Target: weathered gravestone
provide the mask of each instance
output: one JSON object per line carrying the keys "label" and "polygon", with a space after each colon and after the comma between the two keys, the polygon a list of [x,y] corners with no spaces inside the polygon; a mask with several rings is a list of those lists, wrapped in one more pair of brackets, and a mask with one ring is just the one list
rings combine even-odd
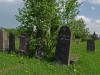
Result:
{"label": "weathered gravestone", "polygon": [[77,45],[80,44],[80,40],[76,40],[76,43]]}
{"label": "weathered gravestone", "polygon": [[39,40],[40,44],[41,45],[37,45],[34,53],[34,57],[37,58],[41,59],[42,60],[46,57],[44,56],[45,52],[44,49],[45,43],[46,42],[42,39]]}
{"label": "weathered gravestone", "polygon": [[89,40],[87,40],[87,50],[90,51],[95,51],[95,41],[91,39]]}
{"label": "weathered gravestone", "polygon": [[23,34],[20,36],[20,46],[19,44],[20,55],[24,55],[22,54],[28,55],[29,53],[29,37],[27,33]]}
{"label": "weathered gravestone", "polygon": [[34,53],[34,57],[37,58],[41,59],[42,60],[45,58],[44,55],[45,54],[44,49],[43,51],[40,45],[38,45],[38,47],[37,45]]}
{"label": "weathered gravestone", "polygon": [[3,51],[7,50],[8,48],[8,43],[7,34],[5,30],[4,29],[0,29],[0,50]]}
{"label": "weathered gravestone", "polygon": [[11,53],[13,51],[15,51],[15,35],[11,32],[10,31],[9,38],[9,48],[8,52]]}
{"label": "weathered gravestone", "polygon": [[72,35],[71,37],[71,32],[69,28],[69,27],[66,26],[62,26],[59,31],[58,33],[57,42],[55,56],[55,61],[62,64],[66,64],[69,65],[70,61],[70,57],[71,43],[71,39]]}

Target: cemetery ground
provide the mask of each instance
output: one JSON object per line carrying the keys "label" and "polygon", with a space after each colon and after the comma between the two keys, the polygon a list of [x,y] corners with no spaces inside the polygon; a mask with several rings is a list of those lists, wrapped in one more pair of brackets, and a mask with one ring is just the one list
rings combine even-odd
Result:
{"label": "cemetery ground", "polygon": [[99,68],[100,62],[100,41],[96,41],[95,43],[96,49],[95,47],[95,52],[89,52],[87,51],[86,42],[82,42],[79,44],[74,43],[76,42],[72,42],[71,54],[77,54],[79,56],[79,60],[74,64],[69,66],[65,65],[55,64],[54,62],[46,61],[48,60],[41,61],[38,59],[33,58],[35,57],[31,58],[30,58],[23,56],[16,55],[15,53],[8,54],[7,52],[0,52],[0,75],[100,75],[100,66]]}

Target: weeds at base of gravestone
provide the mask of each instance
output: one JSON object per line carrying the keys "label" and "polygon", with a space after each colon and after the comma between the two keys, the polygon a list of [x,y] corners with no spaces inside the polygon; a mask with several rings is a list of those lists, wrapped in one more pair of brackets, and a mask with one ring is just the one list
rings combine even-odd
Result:
{"label": "weeds at base of gravestone", "polygon": [[70,59],[70,64],[73,65],[78,61],[81,56],[77,54],[71,54]]}

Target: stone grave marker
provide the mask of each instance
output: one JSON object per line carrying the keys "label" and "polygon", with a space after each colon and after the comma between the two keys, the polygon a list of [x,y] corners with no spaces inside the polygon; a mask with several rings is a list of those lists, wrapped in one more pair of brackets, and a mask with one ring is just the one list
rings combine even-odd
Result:
{"label": "stone grave marker", "polygon": [[9,38],[9,48],[8,52],[11,53],[13,50],[15,53],[15,35],[11,32],[10,31]]}
{"label": "stone grave marker", "polygon": [[95,51],[95,41],[91,39],[89,40],[87,40],[87,50],[90,51]]}
{"label": "stone grave marker", "polygon": [[70,61],[70,57],[71,43],[71,38],[72,40],[71,32],[69,28],[70,27],[64,26],[62,26],[59,31],[58,33],[57,42],[55,56],[55,61],[62,64],[66,64],[69,65]]}
{"label": "stone grave marker", "polygon": [[29,38],[30,35],[28,33],[25,33],[21,34],[21,36],[26,36],[24,37]]}
{"label": "stone grave marker", "polygon": [[45,58],[44,55],[45,54],[44,49],[43,51],[40,45],[38,45],[38,47],[37,45],[34,53],[34,57],[37,58],[41,59],[42,60]]}
{"label": "stone grave marker", "polygon": [[20,38],[20,43],[19,47],[20,51],[20,55],[24,55],[22,54],[28,55],[29,53],[29,42],[28,33],[26,37],[26,35],[21,35]]}
{"label": "stone grave marker", "polygon": [[0,29],[0,51],[3,51],[8,50],[8,43],[7,34],[5,30],[4,29]]}
{"label": "stone grave marker", "polygon": [[45,48],[45,41],[42,39],[41,39],[37,41],[41,42],[40,43],[40,45],[37,45],[35,49],[34,56],[36,58],[38,58],[42,60],[46,57],[44,56],[46,52],[45,52],[44,48],[45,50],[44,46]]}
{"label": "stone grave marker", "polygon": [[76,40],[76,43],[77,45],[80,44],[80,40]]}

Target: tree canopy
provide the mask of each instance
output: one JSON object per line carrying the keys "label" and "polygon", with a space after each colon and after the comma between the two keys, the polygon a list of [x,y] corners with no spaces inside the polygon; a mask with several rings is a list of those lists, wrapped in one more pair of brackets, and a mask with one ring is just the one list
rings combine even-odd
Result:
{"label": "tree canopy", "polygon": [[39,44],[39,42],[37,43],[37,41],[45,40],[46,42],[45,41],[46,45],[45,48],[49,51],[54,49],[56,47],[54,47],[56,43],[57,32],[60,27],[64,25],[65,25],[69,26],[73,34],[73,37],[78,38],[84,39],[88,34],[88,29],[85,28],[86,24],[81,20],[76,21],[75,17],[79,14],[79,12],[78,7],[82,4],[77,2],[79,1],[75,0],[23,0],[24,4],[24,6],[21,10],[20,8],[18,9],[19,13],[19,15],[16,15],[16,19],[22,24],[18,27],[18,32],[21,33],[25,32],[30,34],[32,38],[34,38],[32,42],[33,42],[32,46],[33,48],[34,42],[36,45],[36,43]]}

